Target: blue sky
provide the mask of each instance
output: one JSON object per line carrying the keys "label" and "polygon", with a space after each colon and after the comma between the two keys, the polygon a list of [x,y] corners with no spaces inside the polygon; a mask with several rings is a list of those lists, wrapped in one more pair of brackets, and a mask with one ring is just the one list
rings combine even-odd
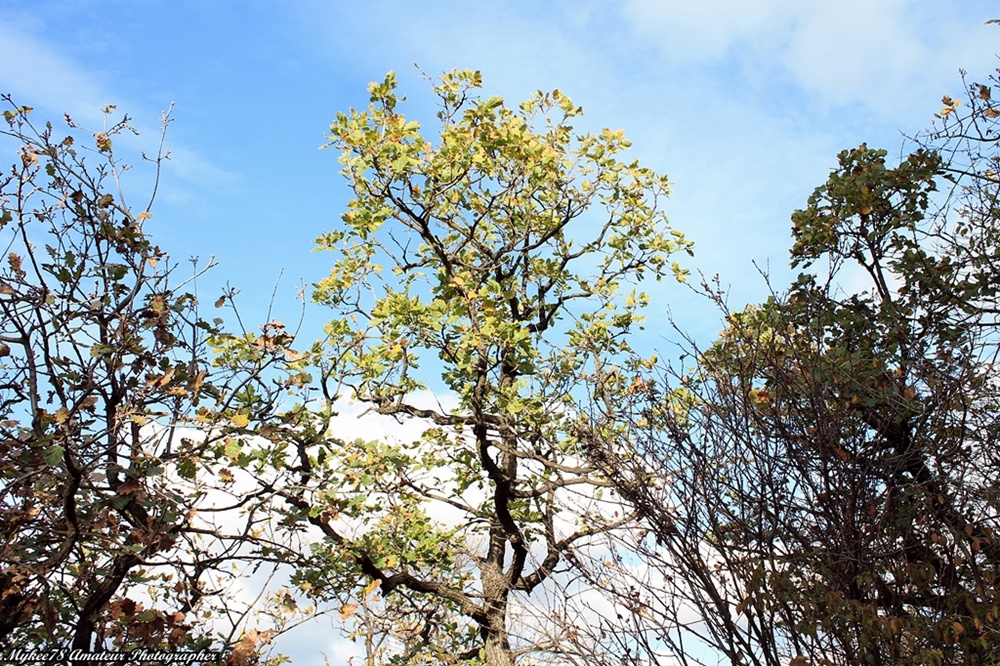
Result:
{"label": "blue sky", "polygon": [[[760,299],[766,291],[751,262],[769,263],[780,285],[786,279],[789,215],[826,178],[838,151],[863,141],[897,151],[902,135],[928,126],[943,94],[960,95],[960,68],[981,79],[996,66],[997,27],[983,24],[994,15],[995,3],[979,0],[948,3],[903,0],[816,2],[793,0],[620,1],[488,2],[209,2],[0,0],[0,90],[37,109],[37,117],[58,119],[65,111],[81,122],[100,123],[99,107],[110,102],[131,115],[143,135],[128,148],[153,148],[160,111],[176,103],[168,144],[173,153],[149,227],[158,243],[180,260],[215,255],[221,265],[198,286],[212,295],[226,281],[241,289],[248,320],[260,319],[274,283],[284,269],[276,316],[294,320],[297,308],[291,302],[299,279],[311,284],[326,272],[331,258],[311,252],[312,238],[335,225],[348,197],[334,152],[317,150],[336,111],[367,104],[366,84],[396,69],[413,115],[431,121],[429,94],[413,63],[432,75],[457,66],[482,69],[487,92],[515,103],[537,89],[561,88],[585,109],[580,129],[623,128],[634,143],[633,155],[674,180],[674,194],[667,207],[672,223],[696,242],[696,256],[686,264],[733,285],[734,303]],[[653,298],[652,320],[669,304],[683,324],[712,328],[715,314],[683,289],[665,284]],[[130,184],[137,205],[147,184],[138,169]],[[320,322],[324,313],[313,310],[309,321]]]}
{"label": "blue sky", "polygon": [[[317,150],[336,111],[367,104],[366,85],[393,69],[411,101],[403,111],[432,126],[428,87],[412,64],[433,75],[458,66],[483,70],[486,94],[500,94],[513,104],[537,89],[561,88],[585,109],[579,129],[622,128],[634,143],[632,154],[646,165],[670,175],[676,186],[666,209],[672,223],[696,242],[695,257],[685,263],[732,285],[734,304],[763,298],[768,291],[752,263],[770,264],[778,288],[788,280],[789,216],[825,178],[840,151],[863,142],[897,152],[903,136],[928,127],[943,95],[963,96],[959,68],[981,81],[997,66],[998,27],[983,24],[1000,13],[994,1],[932,2],[928,0],[687,0],[421,1],[374,0],[366,3],[308,1],[0,0],[0,90],[35,108],[37,117],[58,120],[66,111],[83,124],[100,124],[100,106],[111,103],[131,115],[142,136],[123,144],[124,150],[155,150],[159,113],[176,104],[167,143],[173,152],[148,229],[177,260],[215,255],[221,265],[199,283],[209,303],[227,281],[242,290],[246,320],[262,320],[273,285],[284,270],[275,316],[295,319],[294,286],[322,278],[331,258],[311,251],[313,238],[336,225],[348,197],[334,152]],[[654,292],[650,320],[660,324],[669,305],[682,325],[711,332],[718,329],[716,312],[678,286],[665,284]],[[144,203],[148,181],[139,168],[126,184],[134,205]],[[309,326],[323,320],[323,311],[312,308]]]}

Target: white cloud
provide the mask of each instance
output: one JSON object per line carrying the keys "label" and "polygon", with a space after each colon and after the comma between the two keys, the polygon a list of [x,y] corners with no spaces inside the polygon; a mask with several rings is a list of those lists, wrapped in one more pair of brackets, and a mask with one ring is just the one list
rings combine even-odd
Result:
{"label": "white cloud", "polygon": [[0,70],[0,90],[13,95],[16,103],[42,106],[54,112],[70,114],[82,123],[98,126],[102,119],[100,110],[103,105],[116,102],[107,90],[99,83],[100,73],[83,71],[76,63],[53,50],[43,41],[33,38],[22,24],[5,16],[0,23],[0,47],[4,54],[4,65]]}
{"label": "white cloud", "polygon": [[932,59],[931,47],[911,25],[907,3],[901,0],[873,3],[862,0],[846,0],[836,5],[809,5],[811,11],[802,13],[782,55],[782,65],[792,73],[799,85],[835,105],[858,103],[874,107],[883,112],[894,112],[899,106],[900,98],[920,85],[921,74]]}
{"label": "white cloud", "polygon": [[[104,129],[106,124],[117,122],[127,113],[131,119],[129,124],[139,133],[138,138],[127,131],[115,138],[116,147],[124,147],[133,166],[138,166],[138,155],[143,152],[150,157],[155,156],[162,128],[156,124],[165,109],[149,110],[131,100],[126,100],[111,87],[104,85],[101,80],[107,77],[101,71],[83,68],[44,39],[35,35],[36,28],[9,16],[0,17],[0,47],[4,54],[4,65],[0,70],[0,91],[11,95],[15,103],[36,107],[39,116],[45,119],[56,119],[67,113],[79,125],[98,131]],[[184,147],[168,138],[169,160],[163,164],[165,172],[173,174],[189,185],[215,188],[231,186],[239,181],[239,175],[222,169],[203,153]],[[143,181],[138,188],[132,187],[130,191],[144,193],[129,203],[145,207],[146,201],[141,197],[152,188],[151,173],[145,170]],[[175,188],[167,196],[172,199],[183,200],[191,196]],[[114,105],[118,108],[107,119],[102,110],[107,105]]]}
{"label": "white cloud", "polygon": [[[164,164],[164,168],[167,172],[175,174],[185,182],[198,185],[203,188],[210,188],[217,191],[221,189],[232,189],[244,180],[240,174],[225,170],[201,153],[181,146],[175,147],[169,146],[169,158]],[[176,193],[171,193],[171,199],[184,199],[183,195]]]}
{"label": "white cloud", "polygon": [[699,2],[689,2],[685,0],[629,0],[625,4],[624,14],[637,34],[656,43],[674,61],[688,64],[722,57],[737,44],[755,43],[759,46],[770,45],[788,30],[805,4],[794,0],[758,0],[752,3],[741,0],[703,0]]}
{"label": "white cloud", "polygon": [[[981,25],[993,10],[985,3],[971,2],[960,8],[937,6],[930,10],[912,0],[799,2],[792,0],[711,0],[695,3],[673,0],[628,0],[623,13],[635,37],[655,45],[670,66],[710,66],[722,62],[731,74],[768,77],[778,83],[785,78],[828,106],[861,105],[879,114],[899,117],[902,110],[927,104],[927,96],[945,92],[932,89],[944,77],[953,76],[958,68],[984,62],[995,49],[995,27]],[[969,29],[969,17],[978,10],[981,4],[983,19],[977,27]]]}
{"label": "white cloud", "polygon": [[[429,421],[413,418],[404,418],[401,422],[390,416],[378,414],[371,405],[349,399],[340,399],[334,407],[338,414],[331,421],[329,435],[345,441],[351,441],[355,439],[372,440],[382,440],[400,444],[416,442],[431,425]],[[432,392],[424,390],[417,392],[409,397],[408,404],[420,409],[432,409],[446,415],[458,407],[458,400],[456,396],[449,394],[442,397],[435,396]]]}

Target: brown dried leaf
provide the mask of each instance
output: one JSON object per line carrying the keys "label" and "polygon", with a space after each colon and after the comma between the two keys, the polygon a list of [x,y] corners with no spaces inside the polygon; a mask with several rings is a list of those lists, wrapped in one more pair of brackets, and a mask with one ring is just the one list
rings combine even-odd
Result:
{"label": "brown dried leaf", "polygon": [[141,487],[138,480],[132,477],[130,477],[118,486],[117,493],[121,496],[132,495],[138,493],[141,489]]}

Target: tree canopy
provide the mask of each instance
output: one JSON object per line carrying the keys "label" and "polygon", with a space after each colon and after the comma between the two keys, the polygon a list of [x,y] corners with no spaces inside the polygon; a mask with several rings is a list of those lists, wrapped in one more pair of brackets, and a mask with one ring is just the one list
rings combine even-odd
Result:
{"label": "tree canopy", "polygon": [[[618,481],[661,536],[661,548],[648,556],[673,583],[674,602],[662,604],[650,588],[641,607],[675,629],[674,645],[680,645],[681,615],[694,610],[705,623],[698,637],[737,664],[994,664],[1000,620],[998,541],[1000,459],[997,455],[997,284],[994,263],[998,245],[997,111],[992,100],[997,80],[969,86],[969,105],[946,97],[935,129],[917,139],[915,149],[895,166],[889,166],[886,151],[862,146],[842,152],[831,176],[793,216],[791,266],[814,269],[765,302],[730,313],[723,292],[706,283],[704,292],[724,309],[726,328],[710,347],[687,346],[697,365],[668,370],[666,399],[656,404],[656,423],[638,463],[624,450]],[[660,484],[636,483],[652,475]]]}
{"label": "tree canopy", "polygon": [[[290,433],[298,462],[281,493],[298,515],[323,532],[312,567],[297,574],[305,590],[360,591],[344,606],[356,610],[378,587],[382,601],[365,606],[384,615],[398,641],[371,658],[423,663],[511,664],[527,653],[555,654],[573,648],[568,619],[555,622],[531,604],[555,603],[573,552],[632,518],[618,505],[600,505],[601,488],[608,483],[587,460],[585,450],[625,423],[618,416],[635,387],[624,381],[624,370],[650,366],[627,343],[647,296],[630,287],[646,277],[684,276],[668,256],[690,246],[681,233],[670,229],[659,206],[668,189],[666,178],[619,156],[629,146],[620,130],[575,136],[571,122],[582,112],[560,90],[535,95],[512,110],[498,97],[480,98],[478,72],[454,71],[433,86],[440,106],[436,136],[425,138],[418,123],[403,116],[393,73],[372,86],[369,108],[339,115],[330,130],[330,146],[338,149],[353,196],[339,228],[318,238],[319,247],[336,253],[330,275],[318,283],[314,298],[336,310],[322,346],[314,351],[327,407],[295,412],[319,420],[306,438],[301,429]],[[341,441],[325,425],[341,397],[367,403],[379,414],[424,422],[419,442]],[[420,404],[429,386],[447,389],[451,404]]]}

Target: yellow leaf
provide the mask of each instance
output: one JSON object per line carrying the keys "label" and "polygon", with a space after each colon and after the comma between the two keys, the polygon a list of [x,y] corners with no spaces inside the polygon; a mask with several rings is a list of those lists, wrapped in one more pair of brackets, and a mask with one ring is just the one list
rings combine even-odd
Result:
{"label": "yellow leaf", "polygon": [[284,349],[283,351],[285,355],[287,360],[294,362],[303,359],[308,355],[305,353],[297,352],[293,350],[289,349]]}
{"label": "yellow leaf", "polygon": [[138,214],[135,218],[137,220],[143,220],[151,218],[153,216],[148,211],[144,211],[144,212]]}
{"label": "yellow leaf", "polygon": [[346,620],[356,614],[358,609],[358,605],[353,603],[345,603],[338,615],[341,620]]}
{"label": "yellow leaf", "polygon": [[235,427],[241,428],[246,426],[249,422],[249,417],[245,414],[240,413],[232,416],[230,420]]}
{"label": "yellow leaf", "polygon": [[381,579],[375,579],[365,587],[363,594],[363,598],[369,597],[381,584]]}

